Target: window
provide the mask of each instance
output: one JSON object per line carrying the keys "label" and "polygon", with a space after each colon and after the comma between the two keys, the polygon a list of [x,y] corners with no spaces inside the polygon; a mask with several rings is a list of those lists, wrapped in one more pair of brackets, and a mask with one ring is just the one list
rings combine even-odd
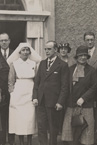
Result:
{"label": "window", "polygon": [[23,4],[22,4],[21,0],[0,0],[0,10],[24,10]]}

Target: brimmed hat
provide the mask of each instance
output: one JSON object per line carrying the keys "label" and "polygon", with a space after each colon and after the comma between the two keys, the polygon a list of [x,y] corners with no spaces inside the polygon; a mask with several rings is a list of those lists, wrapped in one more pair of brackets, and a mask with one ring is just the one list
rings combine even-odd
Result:
{"label": "brimmed hat", "polygon": [[68,53],[70,53],[71,49],[69,45],[69,43],[59,43],[58,47],[58,51],[60,51],[60,48],[67,48],[68,49]]}
{"label": "brimmed hat", "polygon": [[79,46],[76,51],[76,56],[75,54],[74,58],[77,59],[77,57],[83,55],[87,55],[87,56],[89,60],[90,56],[88,53],[88,47],[86,46]]}

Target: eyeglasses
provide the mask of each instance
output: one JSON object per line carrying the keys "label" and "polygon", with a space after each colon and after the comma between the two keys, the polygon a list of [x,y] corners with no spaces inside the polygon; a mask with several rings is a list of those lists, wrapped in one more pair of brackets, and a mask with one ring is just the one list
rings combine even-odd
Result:
{"label": "eyeglasses", "polygon": [[0,42],[8,42],[10,40],[8,39],[2,39],[4,40],[0,40]]}
{"label": "eyeglasses", "polygon": [[93,39],[84,39],[89,42],[89,41],[93,42],[95,40]]}

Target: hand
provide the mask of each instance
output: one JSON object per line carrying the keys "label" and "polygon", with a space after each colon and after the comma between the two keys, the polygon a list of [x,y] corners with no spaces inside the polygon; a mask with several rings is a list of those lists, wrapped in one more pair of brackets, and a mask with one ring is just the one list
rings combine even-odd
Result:
{"label": "hand", "polygon": [[61,104],[57,103],[55,107],[57,111],[61,110],[63,108]]}
{"label": "hand", "polygon": [[33,102],[34,106],[38,106],[38,100],[37,99],[33,99]]}
{"label": "hand", "polygon": [[77,101],[77,105],[82,106],[82,105],[84,102],[83,98],[79,98]]}
{"label": "hand", "polygon": [[10,96],[12,96],[13,90],[11,93],[10,91]]}

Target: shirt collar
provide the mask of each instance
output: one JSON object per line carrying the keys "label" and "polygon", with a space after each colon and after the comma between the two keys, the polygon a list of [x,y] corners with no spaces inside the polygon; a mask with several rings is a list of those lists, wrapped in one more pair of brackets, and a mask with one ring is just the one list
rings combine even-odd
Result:
{"label": "shirt collar", "polygon": [[93,53],[94,53],[95,47],[91,48],[93,49],[88,49],[88,52],[91,57],[92,57]]}
{"label": "shirt collar", "polygon": [[20,58],[19,59],[19,63],[22,63],[20,64],[25,63],[29,64],[30,62],[30,60],[28,59],[25,61]]}
{"label": "shirt collar", "polygon": [[[6,58],[8,58],[9,54],[9,48],[7,48],[6,51]],[[1,48],[1,52],[3,56],[4,54],[4,49]]]}
{"label": "shirt collar", "polygon": [[[9,50],[9,48],[7,48],[6,51],[7,53]],[[4,52],[4,49],[1,48],[1,51]]]}
{"label": "shirt collar", "polygon": [[48,61],[53,61],[54,62],[57,57],[58,56],[54,56],[52,59],[48,58]]}

